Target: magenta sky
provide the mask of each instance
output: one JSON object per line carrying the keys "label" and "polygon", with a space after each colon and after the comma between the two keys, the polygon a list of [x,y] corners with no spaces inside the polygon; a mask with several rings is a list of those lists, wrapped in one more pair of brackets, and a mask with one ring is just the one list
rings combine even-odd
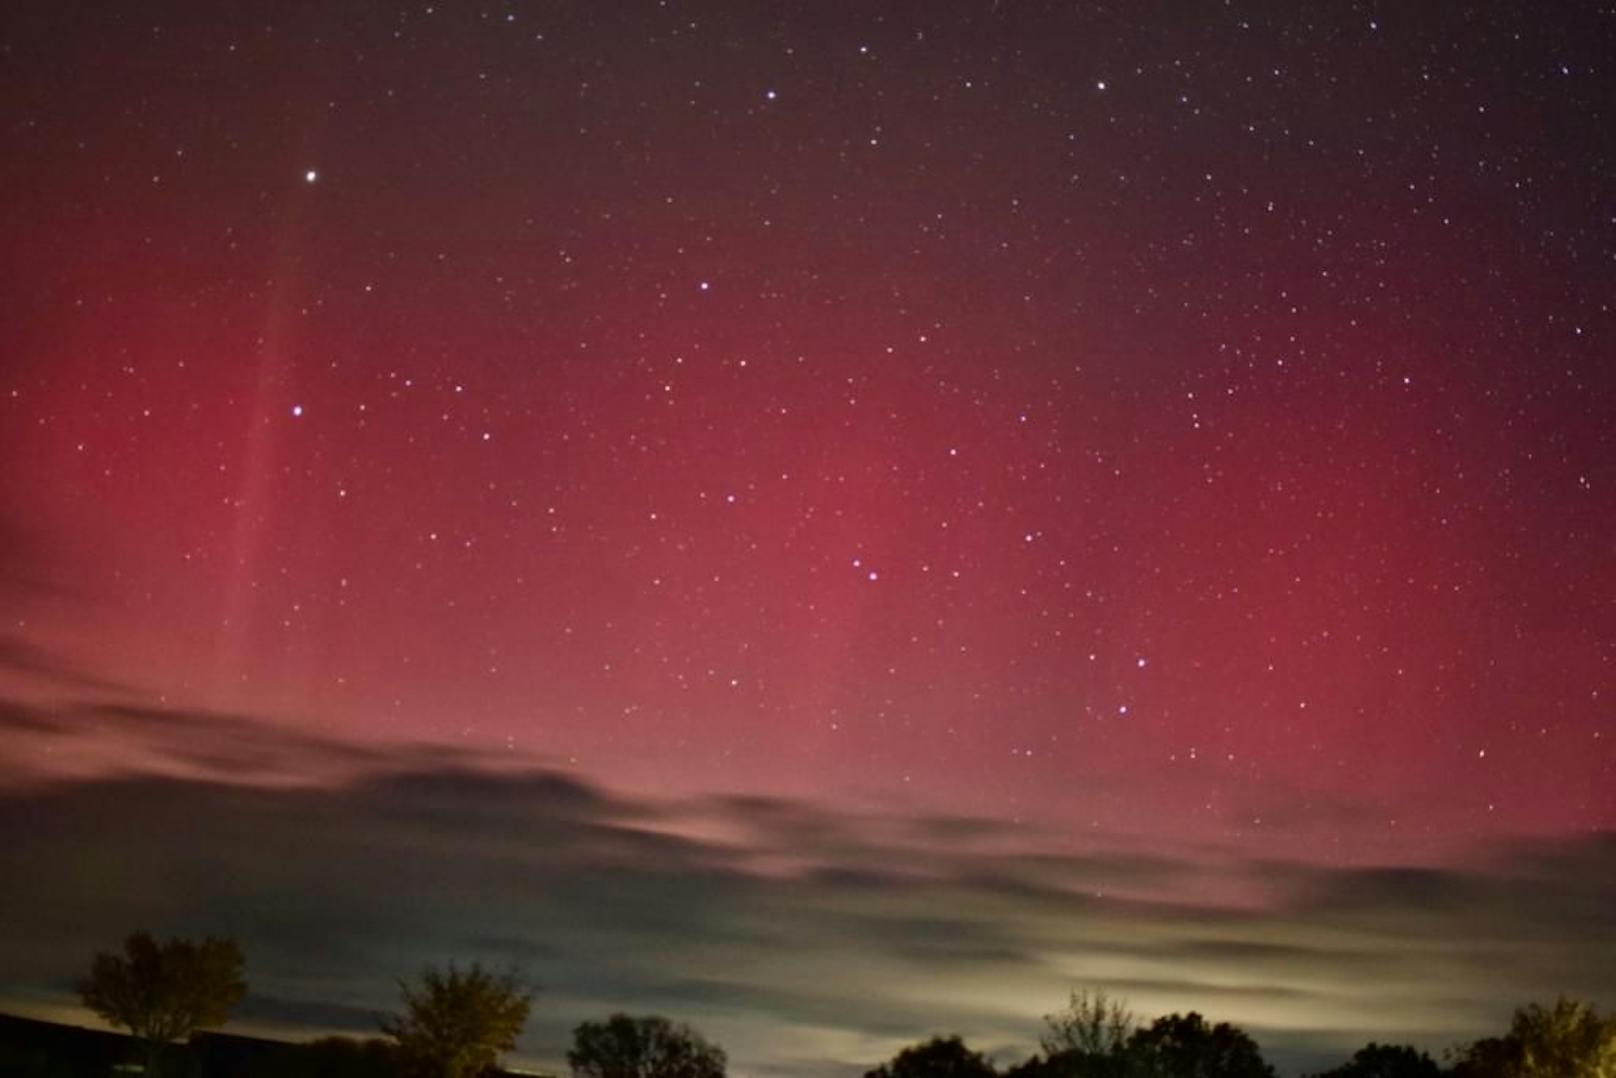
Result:
{"label": "magenta sky", "polygon": [[[1336,865],[1445,863],[1502,836],[1566,839],[1616,827],[1616,396],[1609,20],[1343,5],[1305,19],[1286,4],[1226,4],[1196,20],[1021,4],[810,5],[793,13],[744,4],[321,6],[279,19],[231,19],[211,5],[171,3],[115,15],[26,3],[5,29],[0,486],[15,550],[10,653],[11,696],[43,708],[94,698],[243,716],[341,743],[446,743],[652,798],[738,792],[1038,825],[1059,850],[1218,851]],[[94,773],[123,748],[114,723],[51,752],[14,748],[22,777]]]}

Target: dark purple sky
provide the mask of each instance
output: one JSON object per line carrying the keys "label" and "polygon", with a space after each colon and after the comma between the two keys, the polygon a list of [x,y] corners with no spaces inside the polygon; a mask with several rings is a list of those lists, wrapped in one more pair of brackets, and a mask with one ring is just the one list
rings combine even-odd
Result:
{"label": "dark purple sky", "polygon": [[[733,840],[733,819],[696,821],[713,799],[741,793],[841,819],[975,819],[1023,852],[1367,871],[1385,865],[1470,872],[1492,852],[1602,843],[1616,823],[1616,184],[1616,26],[1596,6],[1288,4],[730,4],[319,4],[294,13],[168,2],[121,10],[23,2],[3,18],[0,473],[10,557],[4,677],[17,731],[0,756],[19,798],[73,795],[141,769],[256,793],[289,783],[346,797],[430,744],[479,775],[540,773],[658,807],[656,833]],[[812,1057],[858,1061],[874,1042],[780,1005]],[[1202,884],[1208,910],[1268,901],[1243,870]],[[1304,1034],[1307,1012],[1236,1002],[1231,1016]],[[1218,1008],[1182,985],[1135,990],[1150,1006]],[[219,766],[219,731],[241,728],[267,753]],[[1141,978],[1044,956],[1064,979]],[[1468,1029],[1488,1015],[1457,1003],[1432,1027]],[[475,848],[490,825],[476,813],[448,828]],[[1005,1003],[1035,1021],[1061,994]],[[759,1048],[749,1065],[798,1066]]]}

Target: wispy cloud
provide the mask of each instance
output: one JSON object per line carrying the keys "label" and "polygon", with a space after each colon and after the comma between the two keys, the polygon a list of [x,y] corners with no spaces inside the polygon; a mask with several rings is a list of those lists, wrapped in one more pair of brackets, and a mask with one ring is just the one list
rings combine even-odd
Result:
{"label": "wispy cloud", "polygon": [[1064,835],[998,821],[843,809],[786,799],[715,797],[663,800],[617,793],[554,768],[404,748],[360,747],[239,717],[127,706],[48,710],[10,705],[0,720],[23,738],[128,735],[151,767],[12,787],[0,800],[0,875],[11,882],[0,937],[11,1004],[59,1001],[90,953],[139,925],[173,933],[236,933],[249,953],[255,998],[243,1020],[286,1029],[362,1028],[394,1002],[396,976],[451,958],[517,963],[543,988],[523,1054],[555,1063],[573,1022],[615,1008],[655,1010],[695,1022],[727,1045],[745,1073],[855,1069],[929,1032],[960,1031],[1007,1059],[1032,1048],[1040,1014],[1058,1005],[1071,983],[1102,984],[1148,1014],[1191,1007],[1247,1025],[1284,1064],[1320,1063],[1370,1037],[1416,1040],[1432,1048],[1497,1027],[1513,1003],[1563,990],[1609,1000],[1616,992],[1616,836],[1490,847],[1462,866],[1347,869],[1228,855],[1174,856],[1104,847],[1074,851]]}

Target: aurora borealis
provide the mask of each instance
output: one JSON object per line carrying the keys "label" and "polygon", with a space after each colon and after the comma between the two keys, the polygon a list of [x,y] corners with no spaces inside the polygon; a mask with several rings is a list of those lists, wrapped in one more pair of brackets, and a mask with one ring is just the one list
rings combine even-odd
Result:
{"label": "aurora borealis", "polygon": [[[85,953],[141,920],[239,933],[277,1028],[352,1028],[397,972],[456,955],[529,962],[555,1016],[639,1003],[716,1030],[743,1073],[848,1071],[942,1025],[1010,1053],[1073,983],[1105,983],[1143,1008],[1195,1008],[1246,1024],[1284,1066],[1382,1035],[1440,1047],[1538,992],[1611,997],[1616,934],[1597,910],[1616,893],[1616,210],[1612,15],[1593,5],[1126,5],[666,3],[286,6],[18,4],[3,17],[0,477],[4,532],[2,820],[19,835],[0,868],[27,881],[0,935],[0,1006],[65,1007],[57,955]],[[109,896],[93,886],[148,818],[164,874]],[[318,886],[315,863],[356,865],[350,887]],[[561,1042],[536,1032],[527,1053],[554,1062]],[[350,941],[315,961],[322,924]],[[1380,978],[1419,939],[1419,967]]]}

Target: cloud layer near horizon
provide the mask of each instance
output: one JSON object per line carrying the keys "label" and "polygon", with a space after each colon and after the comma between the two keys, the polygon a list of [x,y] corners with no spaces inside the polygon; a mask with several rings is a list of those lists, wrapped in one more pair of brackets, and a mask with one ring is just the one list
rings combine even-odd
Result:
{"label": "cloud layer near horizon", "polygon": [[0,932],[3,1004],[43,1010],[70,1002],[69,984],[91,954],[139,925],[165,933],[234,933],[248,950],[252,991],[240,1021],[263,1029],[368,1031],[395,1000],[395,978],[449,959],[515,964],[542,989],[521,1055],[555,1064],[573,1023],[617,1009],[662,1012],[692,1022],[727,1046],[740,1073],[851,1072],[926,1034],[958,1031],[1006,1062],[1032,1049],[1040,1019],[1074,984],[1101,985],[1147,1015],[1190,1008],[1247,1026],[1282,1068],[1318,1065],[1373,1037],[1440,1047],[1499,1027],[1513,1004],[1563,991],[1608,1002],[1616,995],[1616,835],[1495,846],[1460,866],[1341,869],[1213,851],[1145,852],[986,819],[852,810],[776,798],[714,797],[661,800],[612,792],[555,768],[505,765],[423,749],[355,747],[245,719],[149,708],[42,709],[11,703],[0,720],[13,753],[89,733],[132,748],[128,772],[23,783],[38,767],[14,768],[0,801],[0,875],[10,881]]}

